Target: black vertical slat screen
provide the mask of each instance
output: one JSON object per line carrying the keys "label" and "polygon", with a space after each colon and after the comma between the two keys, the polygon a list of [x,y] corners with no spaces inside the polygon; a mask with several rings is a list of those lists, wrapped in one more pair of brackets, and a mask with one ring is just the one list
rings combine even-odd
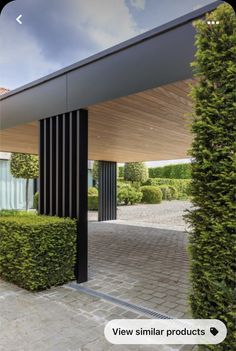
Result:
{"label": "black vertical slat screen", "polygon": [[69,193],[70,187],[70,121],[70,116],[68,113],[64,115],[63,122],[63,134],[64,132],[63,138],[64,142],[63,143],[63,205],[64,203],[63,210],[63,216],[65,217],[69,217],[70,213],[70,191]]}
{"label": "black vertical slat screen", "polygon": [[99,221],[103,221],[112,220],[117,218],[117,166],[116,162],[104,161],[99,161],[99,217]]}
{"label": "black vertical slat screen", "polygon": [[56,119],[56,165],[57,163],[56,171],[56,184],[57,182],[56,189],[56,210],[55,214],[61,217],[63,213],[62,210],[63,206],[62,205],[63,200],[62,196],[62,192],[63,172],[63,158],[62,160],[63,154],[63,115],[59,115]]}
{"label": "black vertical slat screen", "polygon": [[40,161],[40,179],[39,183],[40,187],[39,204],[39,213],[47,215],[56,215],[60,217],[69,217],[78,219],[77,256],[76,268],[75,270],[78,283],[87,280],[87,252],[88,248],[87,239],[87,197],[88,177],[87,173],[88,155],[88,112],[83,109],[40,120],[40,145],[39,149]]}
{"label": "black vertical slat screen", "polygon": [[40,154],[39,163],[39,171],[40,175],[39,180],[39,205],[38,203],[39,208],[39,212],[41,213],[41,209],[44,208],[44,177],[41,175],[44,175],[44,122],[40,120],[39,127],[40,140],[39,147],[39,156]]}
{"label": "black vertical slat screen", "polygon": [[51,124],[50,125],[50,156],[51,154],[50,171],[51,176],[50,179],[50,215],[52,215],[56,213],[56,201],[53,201],[53,199],[56,199],[57,188],[56,187],[57,183],[56,182],[56,176],[57,162],[56,164],[57,146],[57,117],[56,119],[55,117],[50,119]]}

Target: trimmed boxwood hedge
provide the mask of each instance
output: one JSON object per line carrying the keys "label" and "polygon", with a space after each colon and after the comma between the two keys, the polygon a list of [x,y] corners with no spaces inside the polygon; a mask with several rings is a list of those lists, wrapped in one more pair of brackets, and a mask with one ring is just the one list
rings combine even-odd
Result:
{"label": "trimmed boxwood hedge", "polygon": [[143,184],[146,185],[159,186],[163,185],[172,186],[176,189],[177,192],[176,197],[177,195],[177,199],[182,200],[188,199],[190,195],[190,188],[191,180],[189,179],[182,179],[154,178],[150,178]]}
{"label": "trimmed boxwood hedge", "polygon": [[19,210],[15,210],[3,209],[4,210],[0,210],[0,217],[18,216],[24,216],[28,215],[26,216],[36,215],[36,212],[34,211]]}
{"label": "trimmed boxwood hedge", "polygon": [[33,291],[43,290],[52,286],[62,284],[74,278],[75,251],[76,233],[76,223],[73,219],[44,216],[32,215],[0,217],[0,277],[14,283],[23,288]]}
{"label": "trimmed boxwood hedge", "polygon": [[155,167],[149,168],[149,177],[152,178],[161,178],[180,179],[190,179],[191,177],[191,164],[189,163],[182,163],[184,164],[169,165],[161,167]]}
{"label": "trimmed boxwood hedge", "polygon": [[92,210],[98,210],[98,204],[99,200],[98,195],[88,195],[88,210],[94,211]]}
{"label": "trimmed boxwood hedge", "polygon": [[156,204],[161,203],[162,199],[162,190],[155,186],[142,186],[140,189],[143,195],[142,198],[142,202],[145,203],[152,204]]}

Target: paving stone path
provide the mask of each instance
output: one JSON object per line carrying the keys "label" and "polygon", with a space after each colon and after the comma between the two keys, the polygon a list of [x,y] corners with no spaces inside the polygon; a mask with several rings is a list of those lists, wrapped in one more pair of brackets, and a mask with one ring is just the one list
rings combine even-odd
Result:
{"label": "paving stone path", "polygon": [[[183,231],[183,222],[175,222],[179,230],[170,230],[168,226],[163,229],[164,223],[157,214],[162,212],[161,207],[150,209],[150,213],[155,213],[160,222],[149,226],[145,221],[147,217],[140,223],[141,216],[124,219],[122,223],[101,223],[91,222],[89,226],[89,281],[82,285],[134,303],[179,318],[189,316],[187,303],[188,283],[188,260],[186,251],[187,235]],[[117,318],[148,318],[143,315],[99,298],[88,295],[73,289],[66,285],[38,293],[30,293],[13,285],[0,280],[0,351],[105,351],[154,350],[158,351],[185,350],[192,349],[187,347],[161,345],[152,346],[136,345],[122,346],[109,344],[104,337],[104,326],[110,320]],[[148,210],[136,207],[136,214]],[[170,223],[177,216],[172,212]],[[161,230],[158,226],[162,225]]]}
{"label": "paving stone path", "polygon": [[109,223],[94,223],[89,224],[89,281],[83,284],[84,286],[107,293],[111,295],[138,305],[162,312],[176,318],[189,317],[187,302],[189,288],[188,275],[188,257],[186,249],[187,239],[186,233],[178,231],[139,226]]}

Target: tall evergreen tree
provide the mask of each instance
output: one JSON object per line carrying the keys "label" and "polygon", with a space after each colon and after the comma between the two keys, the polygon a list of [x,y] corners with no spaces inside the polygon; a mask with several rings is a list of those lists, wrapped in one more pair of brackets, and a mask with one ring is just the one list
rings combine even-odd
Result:
{"label": "tall evergreen tree", "polygon": [[205,345],[203,350],[232,351],[235,347],[235,297],[234,290],[235,286],[236,206],[236,90],[235,82],[236,74],[236,18],[233,8],[227,4],[219,6],[216,10],[206,16],[206,20],[200,20],[196,22],[196,60],[193,65],[197,79],[197,84],[192,90],[192,95],[195,105],[195,113],[193,118],[192,129],[194,136],[191,153],[194,160],[192,167],[192,193],[194,206],[188,217],[192,227],[190,235],[191,271],[192,288],[191,305],[194,318],[216,318],[222,320],[227,326],[228,334],[224,342],[217,345]]}

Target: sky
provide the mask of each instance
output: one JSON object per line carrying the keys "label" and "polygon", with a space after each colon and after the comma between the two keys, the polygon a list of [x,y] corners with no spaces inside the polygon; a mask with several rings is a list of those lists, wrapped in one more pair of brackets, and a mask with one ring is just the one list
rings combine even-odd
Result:
{"label": "sky", "polygon": [[[0,17],[0,86],[11,90],[16,88],[101,51],[178,17],[215,1],[212,0],[15,0],[4,8]],[[22,15],[20,25],[15,19],[20,15]]]}

